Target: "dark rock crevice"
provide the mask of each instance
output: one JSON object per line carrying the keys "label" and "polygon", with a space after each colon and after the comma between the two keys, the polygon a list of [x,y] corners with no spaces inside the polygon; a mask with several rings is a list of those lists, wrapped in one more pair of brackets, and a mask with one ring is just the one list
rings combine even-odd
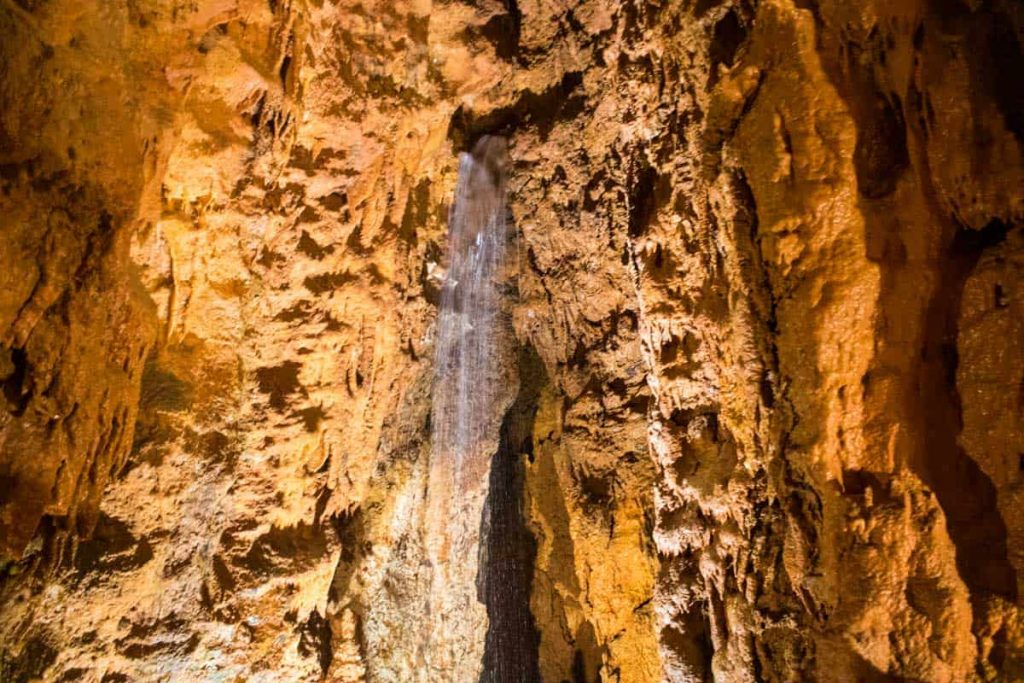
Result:
{"label": "dark rock crevice", "polygon": [[482,27],[481,31],[485,38],[494,46],[497,56],[504,60],[514,60],[518,56],[522,21],[522,13],[518,6],[517,0],[502,0],[506,11],[493,17]]}
{"label": "dark rock crevice", "polygon": [[507,136],[517,128],[536,128],[544,139],[548,136],[557,122],[576,119],[586,108],[587,100],[583,88],[583,74],[578,71],[571,71],[564,74],[559,82],[539,92],[524,90],[515,101],[506,107],[497,108],[483,115],[479,115],[462,106],[456,111],[449,126],[448,135],[456,149],[471,150],[479,139],[487,135]]}
{"label": "dark rock crevice", "polygon": [[976,600],[986,594],[1000,595],[1011,601],[1016,599],[1016,575],[1007,555],[1007,527],[997,507],[995,485],[958,443],[962,422],[961,397],[957,388],[958,347],[958,320],[965,283],[985,250],[1005,240],[1008,226],[995,220],[981,231],[958,227],[947,248],[942,277],[927,310],[918,389],[923,423],[923,477],[934,490],[946,516],[948,530],[955,546],[958,571]]}

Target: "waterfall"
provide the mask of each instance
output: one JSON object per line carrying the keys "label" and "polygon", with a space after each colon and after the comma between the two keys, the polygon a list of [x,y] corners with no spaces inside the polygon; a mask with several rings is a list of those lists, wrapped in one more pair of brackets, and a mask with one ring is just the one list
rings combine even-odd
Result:
{"label": "waterfall", "polygon": [[488,427],[499,397],[509,393],[494,383],[500,376],[499,346],[507,333],[501,310],[499,289],[506,258],[507,229],[505,210],[505,140],[489,136],[480,140],[473,152],[460,154],[459,182],[449,221],[449,268],[442,290],[437,330],[435,383],[433,397],[432,439],[434,460],[451,460],[455,487],[465,484],[467,477],[476,477],[474,454],[486,440]]}
{"label": "waterfall", "polygon": [[432,571],[426,651],[428,680],[473,681],[480,676],[487,620],[486,607],[480,602],[477,587],[481,550],[481,528],[492,458],[497,451],[502,419],[516,393],[518,380],[511,348],[510,324],[502,291],[508,284],[507,252],[510,237],[506,217],[507,144],[502,137],[483,137],[470,153],[461,154],[458,185],[449,217],[448,271],[442,287],[436,339],[435,373],[431,417],[432,443],[428,482],[425,540]]}

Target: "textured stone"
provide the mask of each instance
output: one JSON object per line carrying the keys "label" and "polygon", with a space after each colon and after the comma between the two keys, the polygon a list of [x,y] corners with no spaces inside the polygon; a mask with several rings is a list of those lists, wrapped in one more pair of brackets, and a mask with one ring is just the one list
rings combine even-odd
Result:
{"label": "textured stone", "polygon": [[[505,417],[488,486],[503,481],[522,503],[488,508],[487,528],[512,530],[504,547],[483,529],[484,551],[520,570],[505,598],[480,585],[489,621],[528,605],[531,623],[512,640],[534,645],[542,680],[1014,680],[1024,675],[1021,358],[1022,87],[1024,13],[1014,0],[694,0],[685,2],[492,0],[101,2],[8,0],[0,12],[0,370],[5,408],[0,413],[0,680],[459,680],[451,671],[424,669],[425,601],[431,590],[426,539],[434,328],[458,155],[486,132],[509,138],[509,200],[519,273],[509,298],[518,353],[518,397]],[[458,633],[466,652],[483,652],[486,679],[508,641],[494,622]]]}

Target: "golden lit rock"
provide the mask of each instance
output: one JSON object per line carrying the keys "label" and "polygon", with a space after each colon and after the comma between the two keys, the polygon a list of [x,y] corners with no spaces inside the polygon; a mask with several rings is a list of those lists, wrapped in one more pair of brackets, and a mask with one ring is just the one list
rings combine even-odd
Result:
{"label": "golden lit rock", "polygon": [[[610,0],[140,1],[6,0],[0,13],[0,681],[576,681],[1017,680],[1024,677],[1024,471],[1022,301],[1024,250],[1024,11],[1015,0]],[[508,154],[476,159],[498,188],[459,238],[460,155],[501,138]],[[461,481],[445,468],[439,434],[461,400],[473,435]],[[481,226],[500,212],[507,224],[506,258],[493,272],[466,271],[482,253]],[[499,294],[472,315],[461,297],[473,274]],[[448,395],[466,358],[475,359],[457,400]],[[437,362],[444,334],[452,342],[458,362]]]}

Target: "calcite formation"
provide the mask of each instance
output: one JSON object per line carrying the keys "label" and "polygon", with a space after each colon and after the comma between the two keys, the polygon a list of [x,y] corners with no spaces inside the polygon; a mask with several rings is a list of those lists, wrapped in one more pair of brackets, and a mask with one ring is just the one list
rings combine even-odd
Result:
{"label": "calcite formation", "polygon": [[[621,681],[1004,681],[1024,679],[1024,5],[1009,0],[3,0],[0,20],[0,681]],[[487,134],[508,139],[507,197],[515,273],[501,303],[510,318],[495,436],[474,485],[487,504],[467,532],[480,552],[449,572],[451,596],[477,596],[444,638],[453,663],[427,655],[446,587],[435,577],[429,487],[437,319],[450,258],[447,234],[459,157]]]}

